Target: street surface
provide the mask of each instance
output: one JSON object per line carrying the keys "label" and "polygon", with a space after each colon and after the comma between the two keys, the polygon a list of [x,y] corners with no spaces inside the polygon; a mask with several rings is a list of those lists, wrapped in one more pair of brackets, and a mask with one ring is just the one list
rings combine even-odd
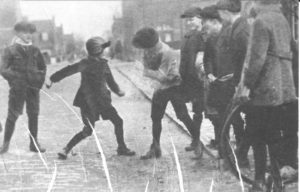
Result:
{"label": "street surface", "polygon": [[[145,91],[150,93],[147,82],[138,75],[131,64],[125,63],[112,63],[113,74],[122,89],[126,92],[126,96],[120,98],[113,94],[113,104],[117,109],[124,122],[125,140],[129,148],[135,150],[138,155],[131,157],[116,156],[117,145],[112,124],[108,121],[98,121],[95,127],[96,133],[99,139],[105,155],[113,192],[140,192],[144,191],[153,192],[175,192],[180,191],[178,172],[172,142],[174,143],[178,156],[182,173],[184,192],[209,192],[211,187],[213,192],[238,192],[242,190],[238,181],[229,173],[220,173],[216,164],[206,154],[202,160],[193,160],[193,152],[185,152],[184,147],[190,143],[190,139],[170,118],[164,118],[161,144],[163,155],[160,159],[143,161],[138,158],[148,150],[152,140],[151,133],[150,103],[131,82],[116,70],[116,66],[129,76],[138,80],[140,84],[144,82]],[[48,191],[51,187],[52,191],[109,191],[109,187],[95,138],[93,135],[74,148],[73,153],[66,161],[57,160],[57,152],[62,149],[73,135],[82,129],[82,124],[70,108],[79,85],[81,77],[77,74],[53,85],[50,90],[43,88],[46,93],[41,92],[41,109],[39,125],[39,141],[48,151],[42,155],[29,152],[29,138],[27,128],[27,119],[26,115],[21,116],[17,123],[15,132],[12,139],[10,149],[7,154],[0,156],[0,191]],[[0,120],[4,126],[7,109],[8,85],[1,77],[0,82],[0,90],[1,103]],[[204,120],[201,139],[206,142],[211,138],[212,134],[211,126],[208,120]],[[67,63],[61,63],[48,66],[48,75],[63,67]],[[3,131],[0,135],[0,144],[3,140]],[[78,115],[79,109],[72,107]],[[172,112],[172,107],[167,109]]]}

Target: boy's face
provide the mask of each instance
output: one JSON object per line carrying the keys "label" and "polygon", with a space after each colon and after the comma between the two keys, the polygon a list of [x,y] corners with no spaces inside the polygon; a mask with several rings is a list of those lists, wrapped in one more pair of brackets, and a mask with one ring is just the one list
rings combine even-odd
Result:
{"label": "boy's face", "polygon": [[220,21],[219,21],[216,19],[206,19],[204,20],[203,21],[203,26],[204,30],[207,34],[218,33],[220,32],[221,28],[220,29],[221,24]]}
{"label": "boy's face", "polygon": [[32,42],[33,35],[31,35],[33,34],[27,31],[19,31],[18,33],[17,31],[17,36],[23,40],[24,42],[28,43]]}
{"label": "boy's face", "polygon": [[186,22],[189,29],[190,30],[197,30],[201,31],[202,27],[202,19],[198,17],[194,16],[196,17],[192,17],[186,18]]}

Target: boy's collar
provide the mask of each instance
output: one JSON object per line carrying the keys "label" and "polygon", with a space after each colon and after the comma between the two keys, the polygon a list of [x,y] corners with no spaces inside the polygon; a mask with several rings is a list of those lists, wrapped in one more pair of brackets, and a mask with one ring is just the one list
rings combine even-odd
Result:
{"label": "boy's collar", "polygon": [[32,42],[25,42],[24,40],[17,36],[15,36],[12,40],[11,45],[18,44],[24,46],[31,46],[32,44]]}

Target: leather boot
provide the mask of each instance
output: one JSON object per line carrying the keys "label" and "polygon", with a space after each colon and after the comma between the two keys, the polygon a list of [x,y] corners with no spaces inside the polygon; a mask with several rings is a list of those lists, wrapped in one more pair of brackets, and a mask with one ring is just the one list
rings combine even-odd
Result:
{"label": "leather boot", "polygon": [[58,159],[62,160],[66,160],[67,158],[67,156],[70,151],[70,149],[66,146],[67,147],[63,148],[61,152],[58,152]]}
{"label": "leather boot", "polygon": [[5,126],[4,137],[4,141],[2,147],[0,149],[0,154],[4,154],[5,153],[9,150],[9,146],[11,138],[15,128],[15,125],[16,119],[12,120],[9,119],[11,118],[7,118]]}
{"label": "leather boot", "polygon": [[150,149],[145,155],[141,156],[141,159],[144,160],[155,158],[157,158],[161,157],[161,150],[159,145],[154,143],[152,144],[151,145]]}
{"label": "leather boot", "polygon": [[30,151],[33,152],[38,152],[42,153],[46,152],[46,149],[42,147],[41,146],[37,141],[36,138],[34,143],[32,138],[31,137],[30,146]]}
{"label": "leather boot", "polygon": [[117,149],[117,153],[118,155],[129,156],[134,156],[136,153],[125,146],[119,146]]}
{"label": "leather boot", "polygon": [[30,151],[35,152],[39,152],[43,153],[47,150],[46,149],[41,147],[41,146],[38,142],[37,138],[38,126],[38,115],[36,114],[29,114],[28,117],[28,122],[29,130],[31,135],[30,136]]}
{"label": "leather boot", "polygon": [[4,142],[0,149],[0,154],[4,154],[5,153],[9,150],[9,142]]}

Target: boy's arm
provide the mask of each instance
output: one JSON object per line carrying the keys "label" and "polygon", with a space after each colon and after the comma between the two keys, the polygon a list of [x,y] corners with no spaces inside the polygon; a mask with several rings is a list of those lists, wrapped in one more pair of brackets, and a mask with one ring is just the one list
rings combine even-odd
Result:
{"label": "boy's arm", "polygon": [[152,70],[145,67],[143,73],[144,76],[155,80],[161,82],[165,79],[165,75],[162,71],[158,70]]}
{"label": "boy's arm", "polygon": [[162,62],[167,62],[168,67],[167,71],[164,75],[162,79],[162,82],[165,83],[171,83],[180,79],[181,79],[179,72],[179,70],[180,54],[176,55],[175,54],[171,56],[170,56],[164,61]]}
{"label": "boy's arm", "polygon": [[269,45],[269,39],[270,39],[268,30],[263,21],[256,19],[253,24],[253,30],[250,36],[249,44],[248,53],[244,67],[243,72],[243,84],[247,87],[251,89],[253,89],[263,67],[265,63],[266,58]]}
{"label": "boy's arm", "polygon": [[83,71],[85,68],[85,64],[83,62],[79,62],[72,65],[69,65],[51,75],[50,78],[51,81],[55,83],[56,82],[58,82],[63,79],[76,73]]}
{"label": "boy's arm", "polygon": [[9,49],[7,47],[4,51],[4,52],[1,59],[0,72],[3,77],[7,80],[13,79],[12,78],[16,75],[14,71],[12,71],[9,67],[10,63],[12,60],[12,55]]}
{"label": "boy's arm", "polygon": [[46,74],[47,67],[45,63],[44,58],[40,50],[38,48],[38,62],[37,60],[38,65],[38,69]]}
{"label": "boy's arm", "polygon": [[113,76],[111,71],[108,65],[107,64],[106,70],[106,74],[105,72],[107,84],[110,89],[116,94],[117,94],[118,96],[121,91]]}

